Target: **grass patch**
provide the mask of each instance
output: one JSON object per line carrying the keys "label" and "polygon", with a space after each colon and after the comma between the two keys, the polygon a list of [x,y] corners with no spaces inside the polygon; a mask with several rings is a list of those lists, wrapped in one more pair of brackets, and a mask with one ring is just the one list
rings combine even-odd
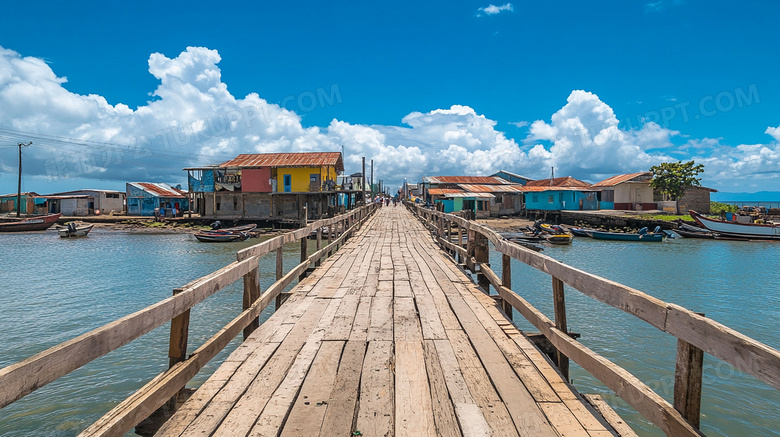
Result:
{"label": "grass patch", "polygon": [[681,220],[690,222],[694,222],[694,219],[689,215],[660,214],[643,214],[635,217],[642,219],[651,220],[674,221]]}

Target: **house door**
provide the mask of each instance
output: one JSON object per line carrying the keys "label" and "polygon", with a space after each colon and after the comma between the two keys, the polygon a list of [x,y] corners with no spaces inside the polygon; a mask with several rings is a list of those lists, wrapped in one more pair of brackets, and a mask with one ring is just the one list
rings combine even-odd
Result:
{"label": "house door", "polygon": [[309,191],[312,192],[318,192],[321,190],[320,179],[320,174],[310,174],[310,186]]}
{"label": "house door", "polygon": [[283,176],[283,191],[286,192],[291,192],[291,175],[287,174],[286,174],[284,175]]}

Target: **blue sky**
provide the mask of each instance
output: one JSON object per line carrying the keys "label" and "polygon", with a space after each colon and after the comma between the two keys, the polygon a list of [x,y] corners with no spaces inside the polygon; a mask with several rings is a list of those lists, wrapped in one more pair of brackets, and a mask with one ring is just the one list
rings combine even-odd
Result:
{"label": "blue sky", "polygon": [[[201,2],[107,2],[4,4],[0,40],[0,192],[15,192],[16,142],[32,140],[34,145],[26,150],[25,188],[43,193],[88,186],[122,189],[126,180],[185,182],[183,167],[223,161],[238,153],[346,149],[348,172],[358,171],[359,155],[375,159],[377,174],[391,185],[433,174],[488,174],[501,168],[541,179],[551,170],[593,182],[615,173],[642,171],[663,160],[694,158],[705,163],[705,184],[726,191],[780,190],[780,99],[780,32],[776,25],[780,4],[771,1],[747,2],[661,0],[645,2],[428,2],[368,3],[277,2],[221,5]],[[160,131],[230,119],[236,126],[225,133],[218,128],[171,145]],[[260,108],[257,123],[241,109]]]}

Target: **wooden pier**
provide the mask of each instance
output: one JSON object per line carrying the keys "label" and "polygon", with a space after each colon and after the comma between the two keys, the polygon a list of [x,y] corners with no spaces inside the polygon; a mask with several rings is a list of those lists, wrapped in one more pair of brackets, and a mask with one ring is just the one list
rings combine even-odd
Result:
{"label": "wooden pier", "polygon": [[233,436],[239,435],[346,436],[356,432],[366,436],[414,435],[427,436],[490,435],[504,436],[611,435],[600,419],[496,306],[496,301],[482,291],[435,246],[429,232],[403,207],[385,207],[341,250],[292,290],[286,302],[228,358],[221,367],[158,432],[159,436],[198,435]]}
{"label": "wooden pier", "polygon": [[[176,406],[174,414],[158,428],[156,435],[254,435],[389,436],[394,435],[493,436],[584,436],[633,435],[633,431],[597,396],[579,395],[567,381],[570,358],[593,375],[667,435],[698,436],[704,352],[780,389],[780,352],[694,312],[564,264],[507,241],[488,228],[463,218],[410,205],[393,207],[364,206],[335,217],[302,224],[301,228],[237,252],[236,262],[174,290],[172,297],[0,370],[0,408],[170,321],[169,367],[82,432],[83,436],[122,436],[141,421]],[[668,402],[633,375],[576,341],[567,330],[564,286],[626,312],[677,338],[674,402]],[[232,321],[197,348],[188,344],[190,308],[242,278],[244,285],[243,307]],[[511,289],[511,260],[550,274],[555,319],[548,318]],[[180,406],[177,399],[187,384],[206,363],[243,331],[245,341],[226,359],[219,369]],[[511,322],[512,314],[524,316],[554,346],[554,363],[538,350]],[[276,282],[262,291],[259,282],[259,258],[276,253]],[[282,246],[300,242],[301,262],[284,273]],[[489,263],[489,250],[501,253],[501,273],[494,273]],[[261,324],[258,318],[263,309],[276,300],[276,312]],[[316,235],[316,252],[309,254],[307,238]]]}

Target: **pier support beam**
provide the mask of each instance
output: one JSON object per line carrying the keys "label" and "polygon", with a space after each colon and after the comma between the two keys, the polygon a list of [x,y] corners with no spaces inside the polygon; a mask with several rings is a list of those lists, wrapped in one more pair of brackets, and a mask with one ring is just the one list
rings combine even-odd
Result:
{"label": "pier support beam", "polygon": [[[555,324],[557,329],[567,334],[568,334],[565,300],[564,287],[563,281],[555,277],[552,277],[552,282],[554,306]],[[561,373],[566,380],[569,381],[569,359],[558,350],[557,355],[558,366]]]}
{"label": "pier support beam", "polygon": [[[703,370],[703,351],[697,347],[678,338],[674,388],[674,394],[673,405],[691,425],[698,429],[700,426],[700,416]],[[698,313],[703,316],[703,313]]]}
{"label": "pier support beam", "polygon": [[[476,231],[474,242],[474,259],[479,264],[485,264],[489,266],[489,246],[487,237]],[[477,275],[477,280],[478,284],[486,294],[490,294],[490,283],[487,277],[480,272]]]}
{"label": "pier support beam", "polygon": [[[322,245],[322,227],[321,227],[317,229],[316,234],[316,250],[318,251],[321,249]],[[319,267],[321,264],[321,258],[315,262],[315,267]]]}
{"label": "pier support beam", "polygon": [[[188,309],[171,320],[170,330],[169,353],[169,368],[186,359],[190,314],[190,310]],[[177,288],[172,291],[174,296],[185,290],[182,288]]]}
{"label": "pier support beam", "polygon": [[[276,270],[275,275],[276,281],[280,280],[283,276],[283,247],[276,248]],[[275,305],[275,311],[279,309],[282,304],[281,292],[280,294],[276,296]]]}
{"label": "pier support beam", "polygon": [[[261,295],[261,291],[259,281],[259,266],[255,266],[248,274],[244,276],[244,288],[242,309],[245,310],[251,307],[257,299],[259,299]],[[243,331],[243,339],[246,340],[253,331],[259,327],[259,317],[253,320]]]}
{"label": "pier support beam", "polygon": [[[307,260],[308,256],[308,237],[304,236],[301,240],[301,248],[300,261],[303,262]],[[308,211],[306,206],[303,206],[303,212],[301,218],[301,228],[305,228],[308,223],[307,215]],[[304,280],[307,274],[303,273],[298,277],[299,281]]]}
{"label": "pier support beam", "polygon": [[[511,289],[511,259],[508,255],[502,254],[502,285],[508,289]],[[513,308],[510,303],[505,300],[502,300],[502,304],[503,310],[509,319],[509,320],[513,320]]]}

